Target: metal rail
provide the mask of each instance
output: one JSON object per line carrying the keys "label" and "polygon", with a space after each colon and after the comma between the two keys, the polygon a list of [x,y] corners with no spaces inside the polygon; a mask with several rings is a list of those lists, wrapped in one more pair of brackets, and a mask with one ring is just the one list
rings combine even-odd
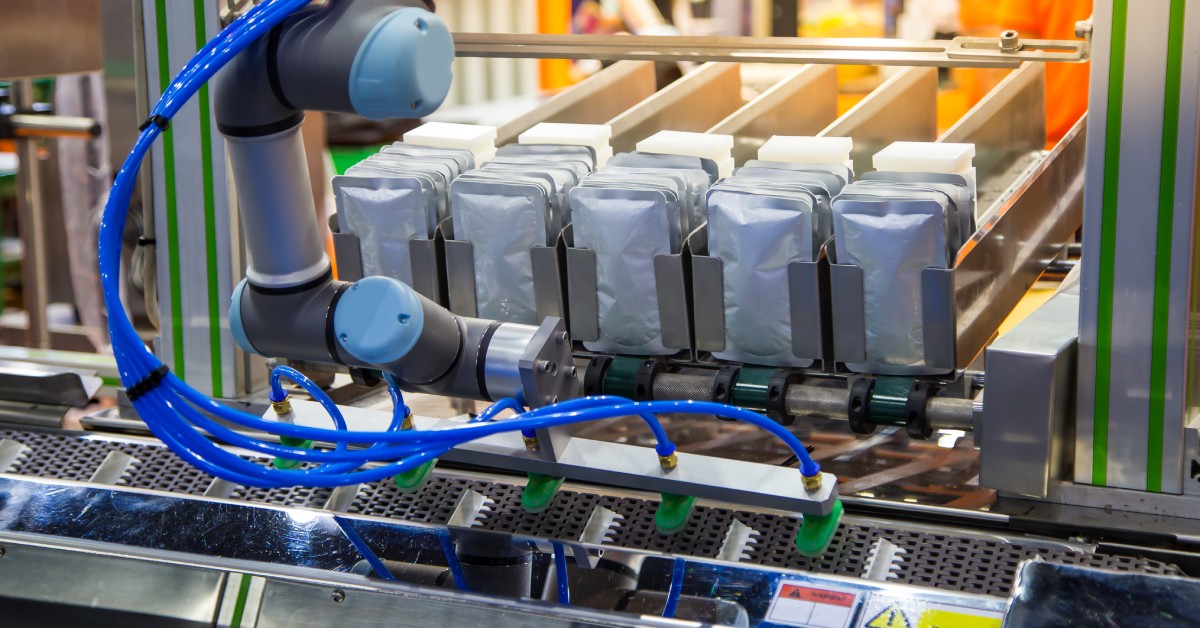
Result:
{"label": "metal rail", "polygon": [[952,40],[906,40],[886,39],[633,36],[472,33],[455,33],[456,54],[461,57],[544,58],[657,61],[791,63],[955,67],[1017,68],[1024,61],[1064,62],[1084,62],[1090,57],[1088,43],[1084,41],[1022,40],[1016,50],[1009,41],[1004,50],[999,38],[959,38]]}

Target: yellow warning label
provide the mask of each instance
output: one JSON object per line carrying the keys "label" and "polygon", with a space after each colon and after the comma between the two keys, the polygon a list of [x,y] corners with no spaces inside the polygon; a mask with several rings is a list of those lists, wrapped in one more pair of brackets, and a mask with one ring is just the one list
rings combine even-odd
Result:
{"label": "yellow warning label", "polygon": [[865,625],[869,628],[912,628],[899,604],[892,604],[874,617]]}
{"label": "yellow warning label", "polygon": [[940,609],[931,609],[924,612],[920,617],[918,623],[918,628],[1001,628],[1003,619],[993,616],[986,616]]}

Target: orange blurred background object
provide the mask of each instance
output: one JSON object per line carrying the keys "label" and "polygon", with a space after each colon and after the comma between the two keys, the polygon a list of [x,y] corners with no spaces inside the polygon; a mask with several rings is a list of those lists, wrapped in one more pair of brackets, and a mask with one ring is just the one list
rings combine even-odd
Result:
{"label": "orange blurred background object", "polygon": [[[572,15],[571,0],[538,0],[537,7],[538,32],[544,34],[567,34],[571,33]],[[540,85],[541,90],[548,92],[558,91],[572,84],[571,71],[571,61],[564,59],[540,59],[539,63]]]}

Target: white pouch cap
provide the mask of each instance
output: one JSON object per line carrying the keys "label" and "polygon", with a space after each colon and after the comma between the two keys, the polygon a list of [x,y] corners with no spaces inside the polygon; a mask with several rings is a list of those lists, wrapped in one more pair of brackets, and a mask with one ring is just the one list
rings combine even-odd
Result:
{"label": "white pouch cap", "polygon": [[760,160],[791,163],[830,164],[846,165],[853,170],[851,155],[853,147],[853,139],[848,137],[773,136],[760,147],[758,154]]}
{"label": "white pouch cap", "polygon": [[669,131],[661,131],[637,143],[636,150],[641,152],[689,156],[710,159],[717,164],[720,178],[731,176],[735,165],[732,153],[735,138],[731,135]]}
{"label": "white pouch cap", "polygon": [[496,128],[491,126],[436,122],[428,122],[406,133],[403,138],[406,143],[439,148],[466,149],[474,155],[476,167],[494,157],[497,134]]}

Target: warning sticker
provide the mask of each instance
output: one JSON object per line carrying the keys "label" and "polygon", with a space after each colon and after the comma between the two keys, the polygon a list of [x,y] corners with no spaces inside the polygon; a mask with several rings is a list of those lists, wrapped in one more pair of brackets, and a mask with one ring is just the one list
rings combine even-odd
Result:
{"label": "warning sticker", "polygon": [[902,598],[872,594],[867,602],[866,607],[858,626],[862,628],[1001,628],[1004,613],[994,610],[936,602],[928,599]]}
{"label": "warning sticker", "polygon": [[912,624],[908,620],[900,604],[892,604],[868,619],[865,625],[869,628],[912,628]]}
{"label": "warning sticker", "polygon": [[774,623],[811,628],[849,628],[858,604],[859,593],[851,591],[820,587],[786,581],[781,584],[767,615],[767,620]]}

